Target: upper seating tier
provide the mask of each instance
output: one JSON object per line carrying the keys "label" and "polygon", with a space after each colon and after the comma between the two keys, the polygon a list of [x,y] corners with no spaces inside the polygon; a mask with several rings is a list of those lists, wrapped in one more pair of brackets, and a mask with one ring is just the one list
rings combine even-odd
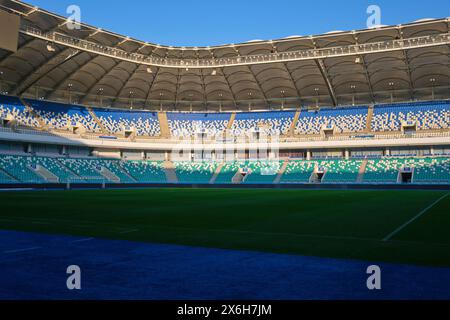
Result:
{"label": "upper seating tier", "polygon": [[325,126],[334,126],[337,133],[360,132],[365,130],[367,121],[368,107],[347,107],[349,108],[322,109],[319,111],[302,111],[298,120],[295,131],[298,134],[321,134],[321,129]]}
{"label": "upper seating tier", "polygon": [[172,136],[181,137],[187,137],[195,135],[197,133],[205,133],[211,136],[215,136],[224,132],[228,125],[231,115],[230,113],[184,113],[168,112],[167,117],[168,123]]}
{"label": "upper seating tier", "polygon": [[236,116],[232,126],[232,132],[236,135],[246,134],[251,131],[262,131],[269,135],[286,135],[291,127],[296,111],[270,111],[268,112],[248,112],[236,113]]}
{"label": "upper seating tier", "polygon": [[[290,133],[290,129],[294,127],[294,133],[301,135],[315,135],[320,134],[323,128],[334,129],[334,133],[359,133],[370,129],[374,132],[400,131],[403,123],[415,124],[418,130],[450,129],[450,100],[442,101],[415,102],[386,105],[375,105],[371,121],[368,120],[368,107],[363,106],[353,107],[325,108],[315,111],[301,110],[297,123],[293,126],[296,111],[237,112],[231,125],[232,113],[201,113],[167,112],[167,121],[172,136],[179,137],[190,137],[198,133],[205,133],[210,136],[215,136],[224,132],[230,126],[230,132],[238,137],[254,131],[264,132],[270,135],[286,135]],[[138,136],[156,137],[161,135],[161,128],[157,112],[95,108],[89,109],[82,106],[65,104],[39,100],[25,99],[26,105],[19,98],[8,96],[0,96],[0,119],[15,120],[18,125],[35,128],[40,127],[42,122],[51,129],[66,129],[70,126],[81,124],[87,132],[100,133],[105,129],[108,133],[114,135],[121,134],[127,131],[134,132]]]}
{"label": "upper seating tier", "polygon": [[53,129],[59,129],[61,130],[69,128],[69,126],[81,124],[88,132],[100,132],[100,128],[86,107],[81,106],[64,104],[40,100],[33,100],[27,99],[25,100],[38,116],[44,121],[46,125]]}
{"label": "upper seating tier", "polygon": [[446,129],[450,127],[450,101],[433,101],[429,102],[420,102],[396,104],[384,105],[378,105],[374,107],[374,112],[371,125],[374,132],[384,131],[400,131],[402,127],[402,123],[416,124],[418,130],[442,129]]}
{"label": "upper seating tier", "polygon": [[99,120],[109,133],[114,134],[122,133],[125,128],[127,130],[134,129],[137,136],[159,136],[161,132],[160,126],[157,114],[156,112],[136,111],[130,111],[110,109],[106,109],[94,108],[93,111]]}

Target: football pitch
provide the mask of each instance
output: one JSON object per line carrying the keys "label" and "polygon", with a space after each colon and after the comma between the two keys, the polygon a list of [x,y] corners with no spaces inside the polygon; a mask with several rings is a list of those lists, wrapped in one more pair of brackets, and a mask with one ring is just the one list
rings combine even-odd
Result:
{"label": "football pitch", "polygon": [[121,240],[257,251],[408,264],[450,267],[450,195],[447,191],[375,190],[271,190],[249,189],[126,189],[122,190],[96,190],[4,192],[0,194],[0,229],[81,236]]}

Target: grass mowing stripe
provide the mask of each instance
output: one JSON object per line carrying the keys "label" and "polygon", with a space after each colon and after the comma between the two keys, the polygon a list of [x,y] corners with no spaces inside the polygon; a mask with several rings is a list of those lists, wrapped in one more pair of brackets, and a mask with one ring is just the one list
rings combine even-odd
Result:
{"label": "grass mowing stripe", "polygon": [[[170,231],[189,231],[231,234],[245,234],[252,235],[285,237],[318,239],[329,240],[347,240],[373,242],[386,242],[386,240],[382,240],[375,238],[354,237],[348,236],[339,236],[320,234],[307,234],[297,233],[275,232],[254,231],[248,230],[213,229],[206,229],[186,227],[162,226],[141,226],[141,229],[117,230],[119,225],[117,224],[106,224],[102,222],[90,221],[90,226],[83,226],[83,228],[91,229],[95,229],[100,226],[107,226],[111,228],[117,228],[115,229],[108,229],[108,231],[122,235],[144,231],[150,231],[154,230],[163,231],[163,230]],[[389,242],[393,242],[407,244],[415,244],[424,245],[425,243],[420,241],[394,240],[390,239]],[[67,220],[65,219],[57,221],[58,225],[62,226],[79,227],[72,224],[72,220]],[[427,244],[432,245],[450,247],[450,244],[446,243],[428,242]],[[76,240],[73,242],[81,242],[95,239],[93,238],[85,238],[87,239]],[[17,220],[7,220],[11,222],[23,222],[18,219],[24,219],[19,217]]]}
{"label": "grass mowing stripe", "polygon": [[90,241],[94,239],[94,238],[91,237],[89,238],[80,239],[72,241],[72,243],[77,243]]}
{"label": "grass mowing stripe", "polygon": [[[444,229],[450,225],[450,219],[435,219],[426,226],[431,231],[437,222],[442,230],[436,238],[432,234],[423,241],[415,241],[422,230],[419,223],[413,223],[418,227],[401,242],[394,240],[383,242],[383,237],[447,192],[425,191],[363,191],[253,190],[237,190],[173,189],[140,190],[70,191],[46,193],[35,193],[31,192],[0,194],[0,200],[3,206],[0,215],[0,228],[52,234],[66,234],[87,237],[232,249],[296,254],[440,266],[450,267],[450,236]],[[442,214],[448,211],[449,202],[445,200],[432,209],[433,213],[437,210]]]}
{"label": "grass mowing stripe", "polygon": [[4,251],[3,253],[6,254],[18,253],[30,251],[38,249],[41,249],[41,247],[29,247],[31,248],[20,249]]}
{"label": "grass mowing stripe", "polygon": [[385,237],[384,236],[383,241],[389,241],[390,239],[401,231],[406,227],[412,223],[425,214],[429,210],[449,195],[450,193],[447,193],[438,199],[420,212],[415,216],[414,217],[407,221],[399,227]]}

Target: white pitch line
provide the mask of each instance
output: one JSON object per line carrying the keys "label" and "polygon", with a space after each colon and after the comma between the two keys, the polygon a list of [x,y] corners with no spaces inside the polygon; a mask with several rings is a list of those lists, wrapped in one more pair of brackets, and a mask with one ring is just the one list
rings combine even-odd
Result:
{"label": "white pitch line", "polygon": [[385,237],[383,239],[384,242],[388,241],[394,236],[401,231],[410,224],[419,218],[423,215],[434,206],[449,195],[450,193],[447,193],[438,199],[420,212],[415,216],[403,224]]}
{"label": "white pitch line", "polygon": [[29,251],[39,249],[43,247],[31,247],[29,248],[13,250],[4,251],[3,253],[6,254],[16,253]]}
{"label": "white pitch line", "polygon": [[121,234],[126,234],[136,232],[140,230],[137,229],[134,229],[130,230],[126,230],[118,233]]}
{"label": "white pitch line", "polygon": [[90,237],[92,238],[87,238],[75,240],[70,243],[77,243],[90,241],[94,239],[95,238]]}

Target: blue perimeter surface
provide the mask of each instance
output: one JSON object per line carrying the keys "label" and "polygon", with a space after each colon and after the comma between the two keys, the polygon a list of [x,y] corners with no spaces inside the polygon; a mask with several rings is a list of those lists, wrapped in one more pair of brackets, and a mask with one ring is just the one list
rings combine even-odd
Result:
{"label": "blue perimeter surface", "polygon": [[[368,262],[290,255],[145,243],[7,231],[0,231],[0,299],[212,299],[401,299],[450,299],[450,269],[388,264],[379,264],[382,270],[382,291],[369,291],[366,286]],[[82,290],[69,291],[66,286],[66,268],[70,265],[79,265],[82,271]]]}

